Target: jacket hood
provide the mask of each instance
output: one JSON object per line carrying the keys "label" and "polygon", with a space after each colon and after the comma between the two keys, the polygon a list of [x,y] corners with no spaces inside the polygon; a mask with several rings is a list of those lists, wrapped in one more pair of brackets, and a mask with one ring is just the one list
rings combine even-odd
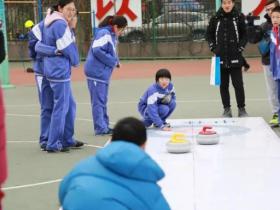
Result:
{"label": "jacket hood", "polygon": [[62,13],[55,11],[51,14],[48,14],[45,19],[44,24],[46,27],[50,26],[51,24],[57,20],[61,20],[65,21],[66,25],[67,23],[67,22],[63,16]]}
{"label": "jacket hood", "polygon": [[159,180],[164,177],[164,172],[154,160],[138,146],[132,143],[121,141],[117,141],[111,143],[103,149],[98,152],[96,156],[97,160],[105,167],[110,170],[125,177],[135,179],[149,181],[154,182]]}

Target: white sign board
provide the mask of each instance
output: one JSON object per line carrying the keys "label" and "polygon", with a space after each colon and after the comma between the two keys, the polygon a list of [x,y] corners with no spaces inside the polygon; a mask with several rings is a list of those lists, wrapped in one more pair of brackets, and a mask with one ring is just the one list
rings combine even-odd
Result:
{"label": "white sign board", "polygon": [[265,21],[264,17],[265,13],[265,9],[264,7],[266,3],[266,0],[245,0],[247,1],[242,1],[242,12],[246,15],[250,14],[248,13],[253,13],[254,16],[259,16],[261,17],[260,21],[256,21],[257,24],[259,24]]}
{"label": "white sign board", "polygon": [[100,21],[102,21],[106,16],[111,15],[123,15],[127,18],[129,27],[141,27],[142,23],[142,21],[141,0],[91,0],[91,7],[92,13],[95,17],[94,21],[93,22],[93,27],[97,27]]}

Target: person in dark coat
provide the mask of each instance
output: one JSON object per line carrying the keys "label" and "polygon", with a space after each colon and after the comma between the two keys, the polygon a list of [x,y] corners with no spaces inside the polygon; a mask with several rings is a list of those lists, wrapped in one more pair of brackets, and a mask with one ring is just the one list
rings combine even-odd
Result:
{"label": "person in dark coat", "polygon": [[247,42],[246,29],[245,19],[244,15],[238,12],[234,6],[235,4],[235,0],[222,0],[222,6],[217,12],[211,19],[208,26],[207,31],[206,38],[209,44],[210,50],[217,56],[221,57],[221,79],[220,92],[222,100],[224,110],[223,117],[232,117],[232,113],[231,109],[229,89],[229,83],[230,77],[235,91],[236,99],[238,107],[238,117],[247,117],[248,115],[245,109],[245,96],[243,82],[242,71],[242,67],[244,64],[244,59],[242,55],[242,51],[243,51]]}
{"label": "person in dark coat", "polygon": [[4,35],[2,29],[2,22],[0,19],[0,64],[3,62],[6,56],[5,50]]}

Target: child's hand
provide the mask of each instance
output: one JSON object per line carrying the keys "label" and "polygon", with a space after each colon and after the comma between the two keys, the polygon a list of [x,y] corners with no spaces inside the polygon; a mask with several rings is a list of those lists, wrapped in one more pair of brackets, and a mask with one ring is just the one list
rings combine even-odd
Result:
{"label": "child's hand", "polygon": [[72,29],[75,29],[76,28],[78,19],[77,16],[74,16],[69,23],[69,27]]}
{"label": "child's hand", "polygon": [[165,131],[172,131],[171,127],[164,127],[160,130]]}

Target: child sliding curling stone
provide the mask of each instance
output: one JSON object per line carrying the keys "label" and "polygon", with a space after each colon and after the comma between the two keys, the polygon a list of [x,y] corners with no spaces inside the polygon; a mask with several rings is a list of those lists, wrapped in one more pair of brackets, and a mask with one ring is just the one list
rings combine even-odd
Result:
{"label": "child sliding curling stone", "polygon": [[148,88],[140,99],[140,101],[138,104],[138,110],[142,116],[145,126],[148,127],[152,125],[164,131],[171,131],[171,125],[165,121],[171,115],[174,110],[176,106],[176,100],[175,91],[172,83],[171,82],[171,73],[166,69],[161,69],[157,71],[155,77],[156,83],[153,84]]}

